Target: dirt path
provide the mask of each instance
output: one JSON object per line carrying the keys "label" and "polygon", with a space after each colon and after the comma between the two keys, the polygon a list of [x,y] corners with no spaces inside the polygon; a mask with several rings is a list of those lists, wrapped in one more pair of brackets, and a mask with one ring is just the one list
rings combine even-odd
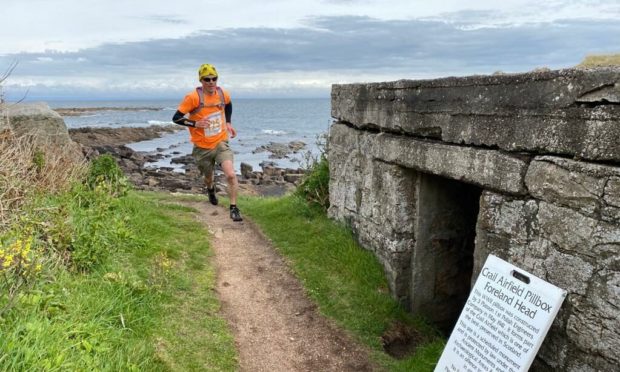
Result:
{"label": "dirt path", "polygon": [[238,224],[229,219],[228,210],[205,203],[191,204],[200,212],[199,217],[208,227],[212,234],[211,240],[215,255],[214,261],[217,271],[217,289],[222,305],[223,316],[228,320],[235,337],[242,371],[368,371],[375,370],[364,348],[353,342],[349,336],[319,314],[315,306],[307,297],[300,283],[291,273],[287,265],[255,226],[247,220]]}

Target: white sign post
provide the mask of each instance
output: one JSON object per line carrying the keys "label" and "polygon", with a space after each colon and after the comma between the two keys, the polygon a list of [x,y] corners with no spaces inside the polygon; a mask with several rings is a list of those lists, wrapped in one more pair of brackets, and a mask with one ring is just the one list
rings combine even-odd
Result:
{"label": "white sign post", "polygon": [[471,371],[489,371],[506,372],[527,371],[532,363],[566,295],[565,291],[490,254],[487,259],[454,328],[442,355],[434,372]]}

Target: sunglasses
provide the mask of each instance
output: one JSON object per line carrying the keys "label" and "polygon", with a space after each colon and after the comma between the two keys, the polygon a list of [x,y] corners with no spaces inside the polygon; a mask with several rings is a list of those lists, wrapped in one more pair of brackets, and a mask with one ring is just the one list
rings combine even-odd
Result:
{"label": "sunglasses", "polygon": [[216,77],[208,78],[210,77],[204,77],[200,79],[202,80],[200,81],[208,82],[212,82],[210,81],[216,82],[218,78]]}

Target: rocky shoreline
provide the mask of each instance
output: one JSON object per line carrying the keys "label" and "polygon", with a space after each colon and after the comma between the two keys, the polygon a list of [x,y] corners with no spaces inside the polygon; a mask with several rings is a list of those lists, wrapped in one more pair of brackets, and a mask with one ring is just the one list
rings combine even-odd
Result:
{"label": "rocky shoreline", "polygon": [[138,110],[143,111],[158,111],[162,108],[152,107],[81,107],[79,108],[55,108],[54,110],[62,116],[79,116],[93,113],[99,111],[134,111]]}
{"label": "rocky shoreline", "polygon": [[119,146],[160,137],[165,134],[174,132],[185,129],[177,125],[164,125],[166,126],[155,125],[146,127],[132,127],[110,128],[81,128],[69,129],[70,136],[74,141],[79,143],[84,146],[91,147],[104,146]]}
{"label": "rocky shoreline", "polygon": [[[115,157],[128,178],[137,189],[156,191],[164,190],[168,191],[200,194],[204,192],[204,183],[191,155],[183,155],[179,153],[171,159],[171,163],[182,164],[181,169],[168,167],[150,168],[145,168],[145,163],[152,163],[162,159],[164,155],[158,152],[141,152],[132,150],[127,144],[156,138],[168,133],[184,129],[174,125],[162,126],[155,125],[150,127],[132,128],[78,128],[69,130],[70,137],[82,146],[84,154],[90,159],[101,154],[109,154]],[[240,194],[271,196],[279,196],[294,190],[304,174],[304,169],[277,168],[271,163],[266,162],[261,164],[261,170],[254,170],[249,164],[241,163],[241,173],[238,177]],[[298,151],[304,144],[296,141],[288,145],[272,143],[265,146],[261,146],[260,151],[270,151],[277,158],[283,155],[284,147],[288,147],[290,151]],[[216,186],[220,194],[225,194],[226,183],[222,172],[216,172]]]}

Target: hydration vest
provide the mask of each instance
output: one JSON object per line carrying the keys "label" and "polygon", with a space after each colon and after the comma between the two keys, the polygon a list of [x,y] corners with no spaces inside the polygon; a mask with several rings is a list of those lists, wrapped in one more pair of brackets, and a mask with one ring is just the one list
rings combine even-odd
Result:
{"label": "hydration vest", "polygon": [[194,109],[188,113],[191,115],[198,113],[202,108],[207,107],[217,107],[221,110],[223,110],[225,106],[225,98],[222,90],[219,86],[215,88],[220,99],[220,103],[213,104],[207,105],[204,104],[204,99],[202,86],[196,88],[196,91],[198,95],[199,99],[199,106]]}

